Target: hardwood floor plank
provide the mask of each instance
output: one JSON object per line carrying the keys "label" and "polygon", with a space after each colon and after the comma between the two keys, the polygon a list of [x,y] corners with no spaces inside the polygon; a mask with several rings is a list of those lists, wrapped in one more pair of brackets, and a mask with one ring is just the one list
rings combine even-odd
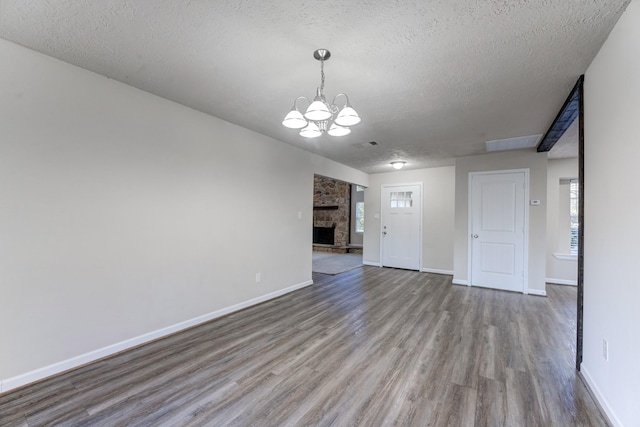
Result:
{"label": "hardwood floor plank", "polygon": [[475,419],[477,400],[477,392],[475,389],[450,383],[447,388],[444,401],[448,403],[442,405],[442,409],[439,414],[435,425],[450,426],[473,426],[475,423]]}
{"label": "hardwood floor plank", "polygon": [[547,286],[548,298],[452,285],[450,276],[365,266],[334,276],[314,274],[314,285],[232,314],[0,397],[0,426],[33,427],[54,425],[85,426],[355,426],[391,425],[396,426],[517,426],[522,425],[603,426],[607,424],[572,365],[575,354],[575,287]]}
{"label": "hardwood floor plank", "polygon": [[505,426],[509,425],[506,418],[507,414],[507,394],[504,382],[482,377],[480,377],[478,385],[475,418],[474,425],[481,426]]}

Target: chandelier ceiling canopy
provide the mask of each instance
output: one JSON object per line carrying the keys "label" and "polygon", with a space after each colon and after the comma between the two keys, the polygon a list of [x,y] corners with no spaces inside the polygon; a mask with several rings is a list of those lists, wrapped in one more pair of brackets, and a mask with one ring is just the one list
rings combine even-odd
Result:
{"label": "chandelier ceiling canopy", "polygon": [[[293,129],[300,129],[299,134],[304,137],[311,138],[319,137],[325,132],[332,136],[344,136],[351,132],[350,127],[360,123],[361,119],[350,103],[348,96],[342,92],[336,95],[331,103],[327,102],[324,92],[325,77],[324,70],[324,62],[330,58],[331,54],[328,49],[319,49],[314,52],[314,58],[321,62],[321,85],[317,88],[315,98],[311,101],[303,95],[295,99],[291,110],[285,117],[282,123],[285,127]],[[297,107],[299,100],[306,100],[308,107],[303,115]],[[337,99],[343,100],[342,104],[336,104]]]}

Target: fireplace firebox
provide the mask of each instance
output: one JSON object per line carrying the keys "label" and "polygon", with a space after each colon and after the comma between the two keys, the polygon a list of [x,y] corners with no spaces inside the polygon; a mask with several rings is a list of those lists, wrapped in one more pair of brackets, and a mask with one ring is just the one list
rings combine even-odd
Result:
{"label": "fireplace firebox", "polygon": [[334,243],[335,231],[335,227],[317,227],[313,226],[313,244],[326,244],[333,245]]}

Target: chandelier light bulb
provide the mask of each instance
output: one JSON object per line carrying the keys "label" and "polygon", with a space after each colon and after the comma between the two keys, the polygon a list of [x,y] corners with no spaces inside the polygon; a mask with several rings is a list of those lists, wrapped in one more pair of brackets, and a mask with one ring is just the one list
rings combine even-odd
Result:
{"label": "chandelier light bulb", "polygon": [[394,169],[398,170],[403,168],[405,166],[406,162],[402,161],[394,161],[390,163]]}
{"label": "chandelier light bulb", "polygon": [[349,105],[347,105],[340,111],[336,119],[335,118],[335,123],[341,126],[352,126],[357,124],[361,122],[361,119],[355,110]]}
{"label": "chandelier light bulb", "polygon": [[285,127],[292,129],[300,129],[306,126],[308,122],[304,117],[301,112],[294,107],[285,117],[282,123]]}
{"label": "chandelier light bulb", "polygon": [[322,135],[322,133],[317,125],[313,122],[309,122],[307,126],[304,128],[300,130],[300,135],[307,138],[314,138],[318,137]]}
{"label": "chandelier light bulb", "polygon": [[309,120],[316,121],[322,121],[330,119],[332,115],[327,106],[319,97],[316,97],[313,102],[309,106],[305,114],[305,118]]}
{"label": "chandelier light bulb", "polygon": [[334,123],[335,124],[332,124],[328,131],[328,134],[332,136],[343,136],[347,135],[351,133],[351,129],[347,127],[340,126]]}

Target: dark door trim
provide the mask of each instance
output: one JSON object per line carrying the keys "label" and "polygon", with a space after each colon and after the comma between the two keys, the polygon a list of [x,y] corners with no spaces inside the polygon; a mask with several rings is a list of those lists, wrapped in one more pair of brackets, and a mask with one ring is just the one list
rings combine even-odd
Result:
{"label": "dark door trim", "polygon": [[579,127],[578,138],[578,159],[579,179],[578,186],[579,190],[578,199],[579,208],[578,213],[578,220],[579,224],[578,235],[578,251],[577,302],[577,330],[576,353],[576,369],[580,372],[583,355],[583,308],[584,286],[584,187],[585,183],[584,170],[584,75],[581,75],[577,83],[579,107],[578,112]]}

